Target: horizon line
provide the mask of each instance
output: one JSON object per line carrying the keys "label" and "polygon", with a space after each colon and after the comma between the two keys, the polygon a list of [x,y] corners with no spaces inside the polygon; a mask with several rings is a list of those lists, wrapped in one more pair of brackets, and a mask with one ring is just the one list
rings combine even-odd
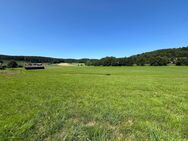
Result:
{"label": "horizon line", "polygon": [[104,56],[100,58],[88,57],[73,58],[69,57],[65,58],[61,57],[50,56],[40,55],[23,55],[9,54],[1,54],[0,52],[0,55],[7,56],[14,56],[19,57],[17,56],[22,57],[43,57],[47,58],[62,59],[77,59],[75,60],[79,59],[77,60],[82,59],[99,59],[107,57],[123,58],[127,58],[133,56],[145,53],[147,53],[160,50],[175,49],[181,48],[188,47],[188,46],[184,46],[180,47],[168,48],[164,48],[153,50],[147,51],[140,53],[133,54],[128,56],[123,56],[119,57],[121,56],[118,57],[111,55]]}

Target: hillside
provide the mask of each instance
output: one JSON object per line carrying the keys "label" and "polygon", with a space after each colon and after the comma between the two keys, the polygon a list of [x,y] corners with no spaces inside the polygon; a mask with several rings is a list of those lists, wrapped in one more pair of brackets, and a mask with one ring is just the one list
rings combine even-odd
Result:
{"label": "hillside", "polygon": [[13,60],[17,61],[28,62],[32,62],[51,63],[85,63],[86,65],[103,66],[131,66],[135,64],[138,65],[145,65],[147,64],[155,66],[161,66],[169,64],[184,65],[188,65],[188,47],[183,47],[181,48],[163,49],[150,52],[142,53],[143,54],[134,55],[130,57],[119,58],[111,57],[106,57],[98,60],[96,59],[86,59],[88,58],[82,59],[70,59],[54,58],[50,57],[32,56],[14,56],[4,55],[0,55],[0,60],[7,61]]}
{"label": "hillside", "polygon": [[150,52],[148,52],[141,54],[136,55],[133,57],[140,57],[138,56],[147,57],[160,57],[158,56],[162,57],[175,58],[184,57],[188,57],[188,47],[183,47],[181,48],[177,48],[167,49],[163,49]]}
{"label": "hillside", "polygon": [[184,47],[180,48],[164,49],[148,52],[132,56],[127,58],[125,57],[123,58],[107,57],[101,59],[92,63],[90,63],[90,65],[101,66],[128,66],[137,65],[141,66],[145,65],[160,66],[164,66],[169,64],[184,65],[188,65],[188,47]]}
{"label": "hillside", "polygon": [[160,61],[159,64],[160,62],[162,63],[161,65],[165,64],[169,64],[169,63],[173,64],[182,65],[188,65],[188,47],[183,47],[181,48],[164,49],[163,49],[150,52],[145,52],[147,53],[140,54],[133,56],[129,57],[134,59],[132,60],[135,60],[135,63],[139,65],[142,65],[142,63],[149,64],[153,65],[152,64],[153,62],[154,66],[156,62]]}
{"label": "hillside", "polygon": [[55,63],[57,61],[64,61],[61,59],[62,60],[55,58],[48,57],[34,56],[16,56],[4,55],[0,55],[0,60],[8,61],[12,60],[17,61],[32,62],[36,62],[49,63]]}
{"label": "hillside", "polygon": [[56,63],[85,63],[89,60],[93,60],[91,59],[86,59],[88,58],[80,59],[69,59],[55,58],[49,57],[33,56],[16,56],[4,55],[0,55],[0,60],[1,60],[5,62],[13,60],[15,61],[24,62],[43,63],[53,63],[51,64]]}

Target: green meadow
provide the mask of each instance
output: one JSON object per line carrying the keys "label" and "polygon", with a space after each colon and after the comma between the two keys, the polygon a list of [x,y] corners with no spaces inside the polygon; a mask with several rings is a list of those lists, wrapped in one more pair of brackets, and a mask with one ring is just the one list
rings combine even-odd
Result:
{"label": "green meadow", "polygon": [[72,67],[50,66],[44,70],[37,70],[27,71],[23,69],[14,69],[0,70],[0,141],[6,140],[43,141],[109,141],[163,141],[188,141],[188,67],[178,67],[174,66],[160,67],[81,67]]}

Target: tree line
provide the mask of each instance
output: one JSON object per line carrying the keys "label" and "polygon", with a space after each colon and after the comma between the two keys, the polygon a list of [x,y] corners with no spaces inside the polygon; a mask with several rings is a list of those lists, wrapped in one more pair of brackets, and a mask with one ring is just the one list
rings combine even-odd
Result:
{"label": "tree line", "polygon": [[14,56],[0,55],[0,61],[6,60],[11,61],[20,61],[34,63],[48,63],[52,64],[59,63],[84,63],[89,66],[131,66],[135,65],[142,66],[146,65],[157,66],[164,66],[170,64],[181,66],[182,65],[188,65],[188,47],[184,47],[180,48],[164,49],[163,49],[136,55],[128,57],[117,58],[115,57],[107,57],[100,59],[90,59],[86,58],[80,59],[70,59],[54,58],[50,57],[30,56]]}
{"label": "tree line", "polygon": [[14,56],[4,55],[0,55],[0,59],[1,61],[5,60],[12,61],[19,61],[31,63],[48,63],[52,64],[61,63],[86,63],[86,62],[95,60],[97,59],[90,59],[86,58],[78,59],[70,59],[72,58],[68,59],[56,58],[49,57],[33,56]]}

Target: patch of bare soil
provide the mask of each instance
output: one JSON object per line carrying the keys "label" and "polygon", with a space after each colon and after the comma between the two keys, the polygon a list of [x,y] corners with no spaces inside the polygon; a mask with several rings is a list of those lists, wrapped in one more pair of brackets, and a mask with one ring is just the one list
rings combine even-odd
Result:
{"label": "patch of bare soil", "polygon": [[67,63],[59,63],[58,66],[75,66],[73,64]]}

